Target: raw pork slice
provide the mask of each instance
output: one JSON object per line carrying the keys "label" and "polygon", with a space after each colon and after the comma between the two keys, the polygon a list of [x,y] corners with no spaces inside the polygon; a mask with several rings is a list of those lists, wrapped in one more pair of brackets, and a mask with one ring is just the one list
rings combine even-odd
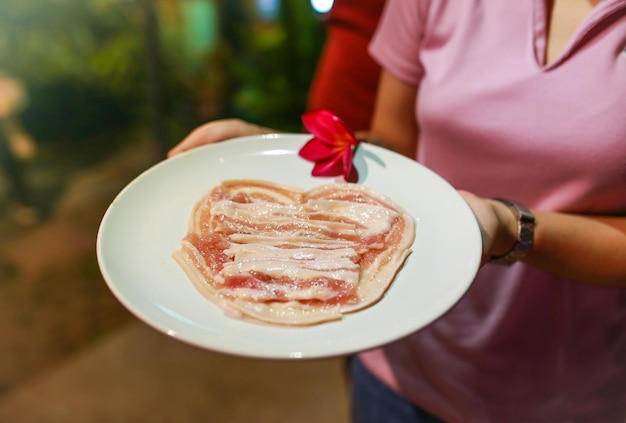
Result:
{"label": "raw pork slice", "polygon": [[318,187],[306,192],[299,189],[265,181],[245,180],[230,180],[214,188],[195,205],[189,223],[189,229],[174,257],[201,293],[234,317],[250,318],[269,323],[291,325],[308,325],[341,318],[343,314],[360,310],[377,302],[384,294],[408,255],[415,236],[414,222],[409,214],[388,198],[366,187],[354,184],[332,184]]}

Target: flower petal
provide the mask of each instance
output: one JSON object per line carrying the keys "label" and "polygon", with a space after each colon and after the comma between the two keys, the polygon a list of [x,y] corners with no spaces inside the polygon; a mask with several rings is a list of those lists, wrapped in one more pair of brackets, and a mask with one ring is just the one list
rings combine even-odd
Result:
{"label": "flower petal", "polygon": [[349,147],[344,150],[342,157],[342,164],[344,180],[347,182],[358,182],[358,173],[356,168],[353,164],[353,159],[354,151]]}
{"label": "flower petal", "polygon": [[343,174],[343,164],[342,155],[336,155],[330,159],[316,162],[311,174],[314,176],[338,176]]}
{"label": "flower petal", "polygon": [[327,110],[319,110],[305,113],[302,117],[303,124],[307,130],[313,134],[313,138],[308,141],[299,151],[299,156],[315,163],[312,173],[313,176],[336,176],[343,175],[345,182],[358,182],[358,173],[353,164],[353,157],[359,143],[353,133],[341,119]]}
{"label": "flower petal", "polygon": [[314,137],[306,143],[299,151],[299,156],[307,160],[312,161],[326,160],[336,155],[340,155],[342,153],[342,149],[325,143],[318,138]]}
{"label": "flower petal", "polygon": [[318,111],[307,112],[301,117],[305,128],[316,137],[325,143],[333,145],[339,145],[343,146],[350,145],[356,145],[357,142],[352,132],[340,118],[327,110],[316,110]]}

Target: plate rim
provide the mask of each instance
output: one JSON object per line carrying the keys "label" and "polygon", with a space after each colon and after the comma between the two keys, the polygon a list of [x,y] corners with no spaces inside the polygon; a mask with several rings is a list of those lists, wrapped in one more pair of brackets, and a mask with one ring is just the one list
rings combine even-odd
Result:
{"label": "plate rim", "polygon": [[[131,301],[120,285],[114,282],[112,274],[104,263],[104,242],[106,235],[107,223],[114,212],[115,205],[123,201],[130,189],[164,167],[193,155],[200,155],[217,150],[226,143],[232,146],[238,143],[261,142],[270,140],[283,141],[293,139],[302,143],[311,138],[310,134],[276,133],[238,137],[214,144],[205,145],[185,152],[175,157],[163,160],[146,169],[130,181],[115,197],[105,212],[98,228],[96,243],[96,253],[100,270],[105,282],[118,301],[139,320],[158,331],[185,343],[201,348],[242,357],[272,359],[314,359],[341,356],[385,345],[424,327],[433,322],[458,302],[469,288],[479,268],[480,254],[473,254],[474,263],[468,264],[473,275],[470,280],[458,286],[458,292],[452,294],[457,300],[444,304],[442,312],[412,331],[400,330],[389,330],[386,336],[380,336],[377,342],[372,342],[368,345],[361,344],[357,345],[342,344],[340,348],[336,347],[314,352],[298,351],[271,351],[255,352],[222,344],[213,344],[186,334],[182,334],[163,325]],[[405,161],[412,166],[415,165],[454,191],[452,186],[437,174],[420,163],[375,145],[368,144],[358,150],[386,155],[390,155],[396,160]],[[482,251],[482,243],[478,226],[474,218],[475,226],[472,230],[474,235],[472,250]],[[280,327],[281,330],[289,328],[286,332],[310,328],[306,327]],[[275,146],[267,145],[258,150],[262,152],[272,150]],[[473,216],[470,207],[462,200],[466,208],[464,214]],[[318,327],[334,324],[332,322],[313,326]],[[317,179],[320,186],[325,179]],[[458,200],[463,198],[457,192]],[[292,151],[298,151],[295,146]]]}

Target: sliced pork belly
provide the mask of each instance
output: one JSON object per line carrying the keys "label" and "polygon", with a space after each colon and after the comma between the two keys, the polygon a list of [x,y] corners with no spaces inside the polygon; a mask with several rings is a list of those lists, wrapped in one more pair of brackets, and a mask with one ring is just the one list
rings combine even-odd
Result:
{"label": "sliced pork belly", "polygon": [[174,256],[201,293],[226,310],[229,315],[252,318],[263,322],[292,325],[307,325],[340,318],[344,314],[372,305],[382,297],[410,252],[415,233],[413,219],[401,208],[386,197],[368,188],[353,184],[335,184],[322,186],[307,192],[295,188],[264,181],[236,180],[222,182],[196,204],[190,218],[189,231]]}

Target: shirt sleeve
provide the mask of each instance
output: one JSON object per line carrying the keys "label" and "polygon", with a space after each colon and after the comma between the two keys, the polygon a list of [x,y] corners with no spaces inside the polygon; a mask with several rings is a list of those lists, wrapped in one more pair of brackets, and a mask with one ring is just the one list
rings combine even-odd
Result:
{"label": "shirt sleeve", "polygon": [[424,72],[419,57],[422,40],[424,36],[425,19],[428,0],[388,0],[379,24],[368,50],[373,58],[386,70],[403,81],[414,84],[418,83]]}

